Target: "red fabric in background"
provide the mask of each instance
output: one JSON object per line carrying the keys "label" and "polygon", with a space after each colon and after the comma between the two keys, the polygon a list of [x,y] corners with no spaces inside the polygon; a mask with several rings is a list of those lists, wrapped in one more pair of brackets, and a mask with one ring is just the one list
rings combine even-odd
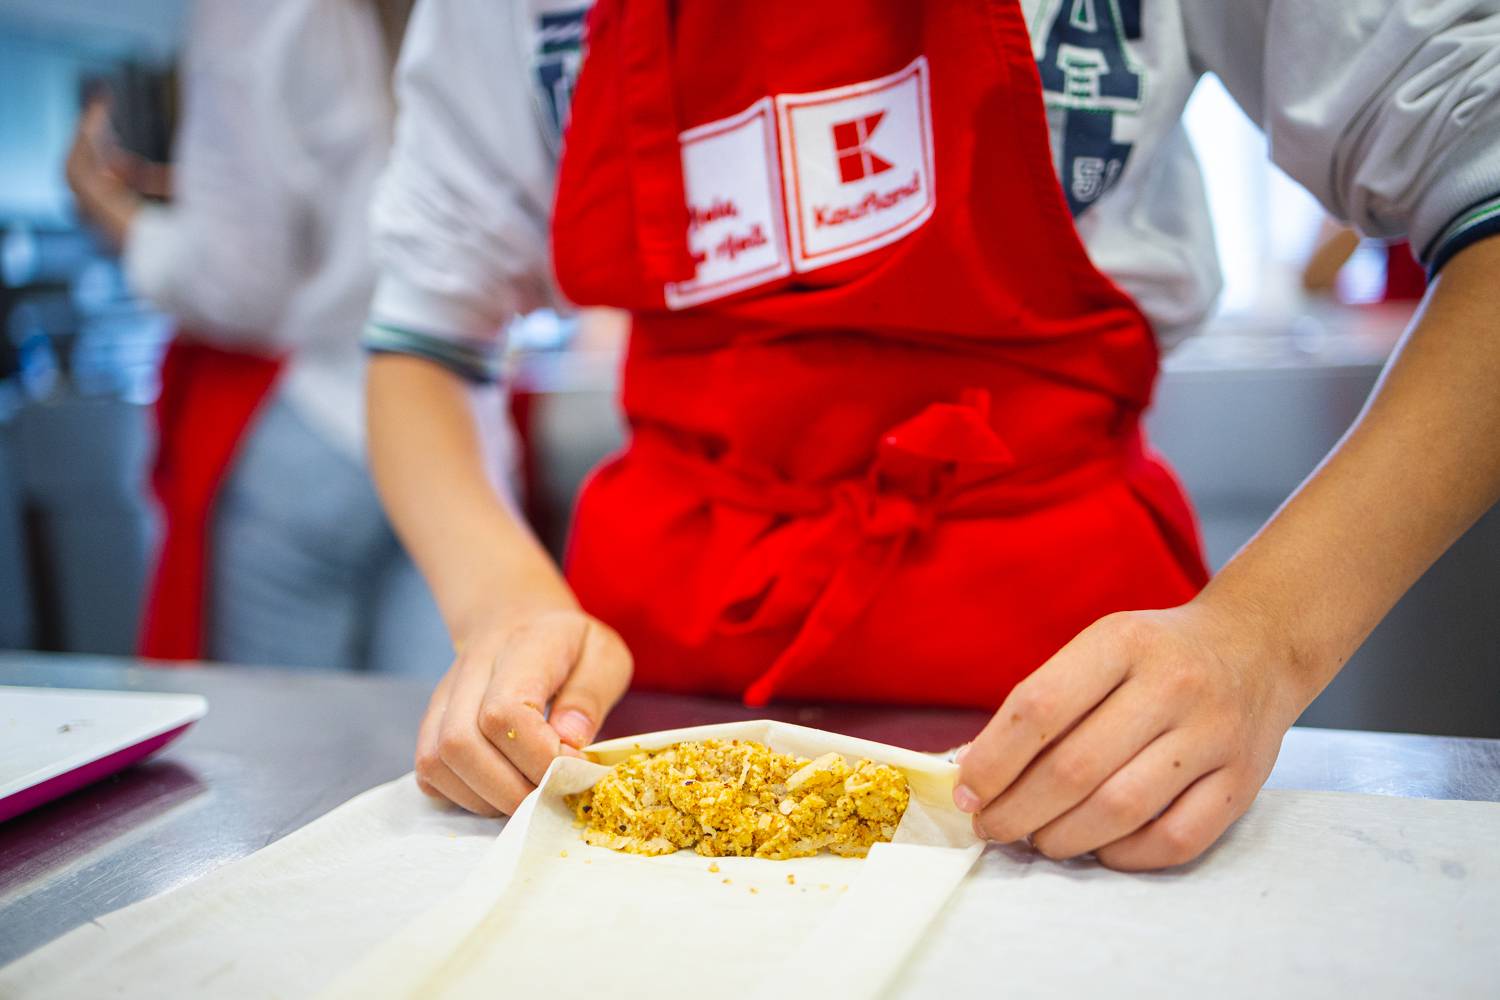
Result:
{"label": "red fabric in background", "polygon": [[1381,302],[1418,301],[1425,295],[1427,284],[1427,272],[1415,258],[1408,243],[1401,241],[1386,245],[1386,270],[1385,283]]}
{"label": "red fabric in background", "polygon": [[[588,58],[577,88],[554,216],[554,260],[562,287],[575,302],[633,310],[622,402],[634,435],[627,451],[595,474],[580,498],[569,555],[569,578],[586,609],[618,629],[634,653],[638,688],[744,697],[995,707],[1014,684],[1090,622],[1111,611],[1176,605],[1192,596],[1207,578],[1187,497],[1138,432],[1157,371],[1156,341],[1140,309],[1087,259],[1055,176],[1039,80],[1023,15],[1016,4],[935,4],[882,0],[842,3],[674,4],[666,0],[604,0],[595,10]],[[769,95],[820,92],[893,74],[921,55],[930,65],[935,211],[919,229],[866,254],[676,312],[666,309],[662,282],[675,276],[663,234],[683,181],[669,132],[725,120]],[[643,36],[657,30],[656,63],[642,67]]]}
{"label": "red fabric in background", "polygon": [[162,367],[161,393],[156,405],[158,448],[151,480],[163,517],[162,539],[146,602],[140,642],[141,656],[166,661],[196,660],[204,656],[206,588],[212,505],[248,426],[275,383],[281,367],[280,360],[231,351],[179,336],[168,348]]}
{"label": "red fabric in background", "polygon": [[515,430],[518,455],[520,498],[523,512],[532,529],[542,539],[551,538],[556,519],[546,503],[541,488],[538,447],[534,437],[537,409],[540,394],[528,388],[513,384],[508,399],[508,410]]}

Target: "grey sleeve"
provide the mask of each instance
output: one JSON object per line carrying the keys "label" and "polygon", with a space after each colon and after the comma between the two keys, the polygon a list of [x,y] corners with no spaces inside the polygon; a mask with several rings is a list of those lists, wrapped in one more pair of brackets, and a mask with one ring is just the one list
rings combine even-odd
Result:
{"label": "grey sleeve", "polygon": [[420,355],[476,380],[490,380],[497,374],[505,324],[513,316],[551,303],[548,226],[556,160],[544,137],[528,56],[532,39],[528,5],[519,0],[420,0],[403,43],[396,85],[399,109],[393,151],[372,205],[372,232],[379,275],[364,342],[368,351]]}
{"label": "grey sleeve", "polygon": [[1266,132],[1274,161],[1315,195],[1331,214],[1373,237],[1406,237],[1432,273],[1469,243],[1500,231],[1500,0],[1184,0],[1183,15],[1191,57],[1198,69],[1216,73],[1242,107]]}

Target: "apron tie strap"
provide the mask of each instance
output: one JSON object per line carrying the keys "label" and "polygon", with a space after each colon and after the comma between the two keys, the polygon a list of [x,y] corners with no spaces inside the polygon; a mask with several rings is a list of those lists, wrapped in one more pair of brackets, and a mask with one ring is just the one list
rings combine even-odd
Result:
{"label": "apron tie strap", "polygon": [[621,51],[625,79],[623,99],[626,121],[621,123],[630,161],[630,180],[639,257],[646,274],[661,282],[690,280],[697,270],[687,245],[688,217],[676,107],[676,90],[672,68],[672,27],[668,0],[633,0],[622,4]]}

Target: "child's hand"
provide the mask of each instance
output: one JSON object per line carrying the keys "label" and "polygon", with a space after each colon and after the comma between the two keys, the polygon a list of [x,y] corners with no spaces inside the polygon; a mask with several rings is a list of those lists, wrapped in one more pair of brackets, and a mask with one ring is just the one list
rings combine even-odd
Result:
{"label": "child's hand", "polygon": [[1035,849],[1056,860],[1093,852],[1105,865],[1130,871],[1178,865],[1196,857],[1247,809],[1273,767],[1282,737],[1307,701],[1283,668],[1285,658],[1258,641],[1252,615],[1221,613],[1199,600],[1174,610],[1113,615],[1091,626],[1013,690],[985,730],[960,756],[960,778],[953,797],[960,808],[975,815],[975,834],[1004,843],[1029,837]]}
{"label": "child's hand", "polygon": [[109,120],[109,99],[97,96],[90,101],[79,120],[65,163],[65,177],[75,197],[76,204],[82,216],[100,229],[114,247],[123,247],[132,222],[139,207],[139,198],[121,178],[113,166],[119,151]]}
{"label": "child's hand", "polygon": [[626,691],[632,671],[631,655],[618,635],[607,626],[575,609],[534,611],[505,626],[483,631],[464,643],[453,666],[437,686],[419,731],[415,768],[419,786],[428,795],[453,802],[473,812],[490,816],[513,813],[558,754],[575,754],[592,740],[605,716]]}

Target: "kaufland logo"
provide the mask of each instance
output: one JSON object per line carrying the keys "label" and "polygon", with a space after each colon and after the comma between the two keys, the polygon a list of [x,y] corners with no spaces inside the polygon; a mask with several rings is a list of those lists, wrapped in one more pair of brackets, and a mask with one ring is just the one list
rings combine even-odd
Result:
{"label": "kaufland logo", "polygon": [[935,206],[932,134],[926,58],[919,56],[906,66],[882,77],[809,93],[775,96],[792,268],[800,273],[856,257],[897,241],[921,226],[931,215]]}
{"label": "kaufland logo", "polygon": [[834,124],[831,131],[842,184],[846,184],[890,170],[893,164],[872,152],[868,144],[886,113],[882,111],[867,116]]}

